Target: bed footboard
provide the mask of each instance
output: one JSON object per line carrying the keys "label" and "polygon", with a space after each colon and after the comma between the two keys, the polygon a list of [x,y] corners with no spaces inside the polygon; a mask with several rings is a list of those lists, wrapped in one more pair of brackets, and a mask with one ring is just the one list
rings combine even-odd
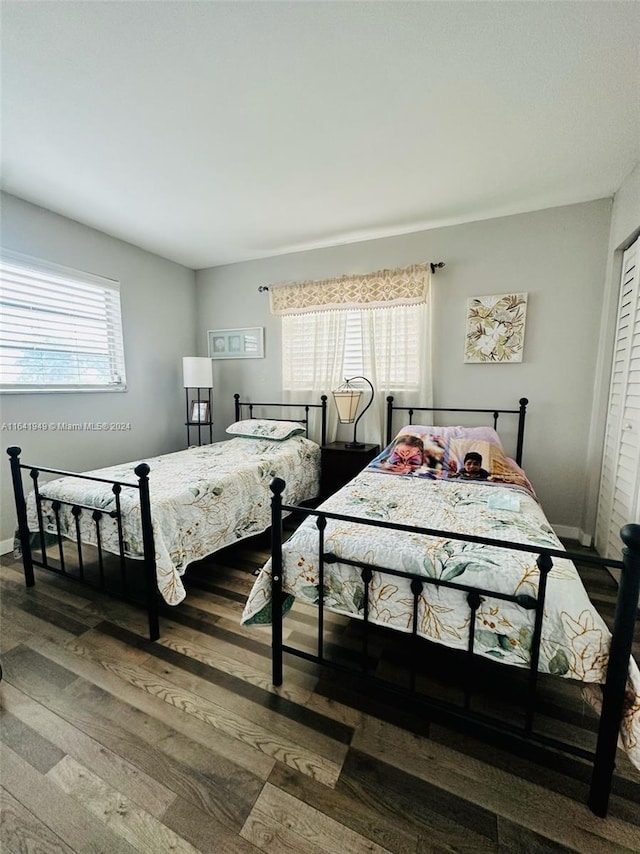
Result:
{"label": "bed footboard", "polygon": [[[153,641],[159,638],[159,610],[155,552],[149,492],[149,465],[140,463],[134,470],[139,483],[112,481],[76,473],[30,465],[20,462],[20,447],[11,447],[7,449],[10,460],[20,545],[26,587],[35,585],[34,567],[46,569],[59,575],[95,588],[116,597],[136,601],[142,599],[148,615],[149,637]],[[41,473],[110,484],[116,508],[108,511],[85,504],[49,498],[41,491],[39,477]],[[143,548],[142,560],[131,560],[126,554],[120,497],[123,488],[138,489]],[[28,470],[32,481],[38,527],[37,532],[30,531],[23,481],[23,470]],[[108,519],[117,526],[118,554],[107,554],[103,546],[102,524]],[[67,533],[62,530],[61,520],[63,512],[70,512],[74,522],[74,539],[70,540]],[[55,520],[55,534],[45,527],[43,512],[43,502],[48,504]],[[91,543],[83,541],[82,523],[90,518],[93,535]],[[136,582],[141,576],[143,580],[142,589]],[[133,576],[129,571],[133,565],[135,569]],[[54,550],[55,558],[48,552]]]}
{"label": "bed footboard", "polygon": [[[615,561],[542,547],[372,520],[358,517],[358,524],[479,543],[500,548],[514,549],[535,554],[539,573],[538,595],[509,595],[491,590],[372,565],[340,557],[339,562],[358,568],[364,587],[362,610],[361,645],[359,676],[372,682],[389,696],[400,697],[424,708],[432,720],[480,734],[510,749],[527,748],[559,750],[591,763],[592,771],[588,805],[596,815],[604,817],[608,809],[620,723],[622,719],[640,583],[640,525],[627,525],[620,531],[624,544],[623,561]],[[605,684],[602,689],[602,703],[595,750],[589,750],[543,733],[535,727],[538,703],[539,659],[548,575],[556,558],[620,569],[621,573]],[[308,508],[287,506],[282,503],[284,481],[276,477],[272,482],[272,678],[274,685],[282,685],[284,652],[342,671],[354,672],[344,664],[329,660],[325,648],[325,624],[324,579],[325,565],[336,561],[337,557],[325,551],[324,536],[327,520],[356,521],[352,517]],[[472,686],[477,658],[474,652],[475,616],[483,597],[505,600],[534,613],[530,663],[524,671],[526,682],[523,726],[472,710]],[[418,604],[421,593],[427,584],[443,586],[464,592],[469,610],[468,650],[456,654],[463,656],[463,700],[461,706],[416,691],[416,662],[420,661],[419,646],[431,643],[418,635]],[[317,650],[315,654],[283,643],[283,609],[287,596],[283,590],[282,511],[315,516],[318,533],[318,599]],[[368,672],[370,623],[369,614],[369,589],[375,573],[409,580],[413,600],[413,619],[410,631],[409,678],[407,687],[391,684]]]}

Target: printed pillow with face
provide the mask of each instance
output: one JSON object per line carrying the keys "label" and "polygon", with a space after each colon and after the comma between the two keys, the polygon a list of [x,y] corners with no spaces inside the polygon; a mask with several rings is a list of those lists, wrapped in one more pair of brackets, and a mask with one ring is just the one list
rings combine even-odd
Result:
{"label": "printed pillow with face", "polygon": [[248,419],[231,424],[226,430],[228,434],[239,437],[268,439],[275,441],[281,441],[297,435],[302,435],[306,433],[305,427],[298,422],[266,419]]}
{"label": "printed pillow with face", "polygon": [[447,469],[447,440],[441,429],[439,433],[437,428],[424,428],[418,425],[408,425],[399,431],[395,438],[369,465],[370,469],[389,473],[438,478]]}
{"label": "printed pillow with face", "polygon": [[[529,490],[535,498],[535,492],[524,471],[511,458],[507,457],[496,430],[488,426],[471,427],[418,425],[411,424],[403,426],[392,442],[367,466],[372,470],[437,479],[447,479],[462,478],[466,480],[519,485]],[[475,465],[469,465],[470,472],[465,471],[465,457],[469,451],[479,456],[475,461]],[[422,466],[418,465],[418,454],[416,450],[417,440],[422,443]]]}
{"label": "printed pillow with face", "polygon": [[[451,438],[449,445],[449,460],[447,478],[459,478],[464,480],[517,485],[525,488],[535,496],[535,492],[525,473],[512,459],[508,458],[499,442],[472,437]],[[493,432],[492,428],[482,428]],[[484,433],[491,439],[490,434]]]}

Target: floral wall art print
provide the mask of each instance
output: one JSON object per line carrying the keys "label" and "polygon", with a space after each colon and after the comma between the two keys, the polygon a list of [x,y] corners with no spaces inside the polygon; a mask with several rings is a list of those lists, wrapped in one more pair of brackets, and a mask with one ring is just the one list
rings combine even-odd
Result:
{"label": "floral wall art print", "polygon": [[467,305],[467,317],[465,341],[465,363],[513,363],[522,361],[524,340],[527,300],[527,293],[510,294],[475,297],[469,299]]}

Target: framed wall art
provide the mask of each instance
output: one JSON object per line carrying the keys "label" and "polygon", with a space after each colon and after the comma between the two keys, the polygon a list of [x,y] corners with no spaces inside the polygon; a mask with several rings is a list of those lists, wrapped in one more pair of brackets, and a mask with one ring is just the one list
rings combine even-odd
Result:
{"label": "framed wall art", "polygon": [[254,327],[252,328],[238,328],[207,331],[209,356],[214,359],[264,358],[264,327]]}
{"label": "framed wall art", "polygon": [[522,362],[524,342],[527,301],[527,293],[511,293],[511,294],[471,297],[467,303],[464,363],[513,363]]}
{"label": "framed wall art", "polygon": [[194,423],[209,423],[209,402],[200,400],[196,401],[194,399],[191,403],[190,421]]}

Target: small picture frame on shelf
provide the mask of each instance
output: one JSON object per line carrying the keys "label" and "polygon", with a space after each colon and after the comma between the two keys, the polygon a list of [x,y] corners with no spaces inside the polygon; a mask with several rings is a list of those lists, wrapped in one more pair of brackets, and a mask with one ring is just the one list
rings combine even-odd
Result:
{"label": "small picture frame on shelf", "polygon": [[210,420],[209,405],[208,401],[195,400],[191,402],[191,408],[190,421],[194,423],[206,423]]}

